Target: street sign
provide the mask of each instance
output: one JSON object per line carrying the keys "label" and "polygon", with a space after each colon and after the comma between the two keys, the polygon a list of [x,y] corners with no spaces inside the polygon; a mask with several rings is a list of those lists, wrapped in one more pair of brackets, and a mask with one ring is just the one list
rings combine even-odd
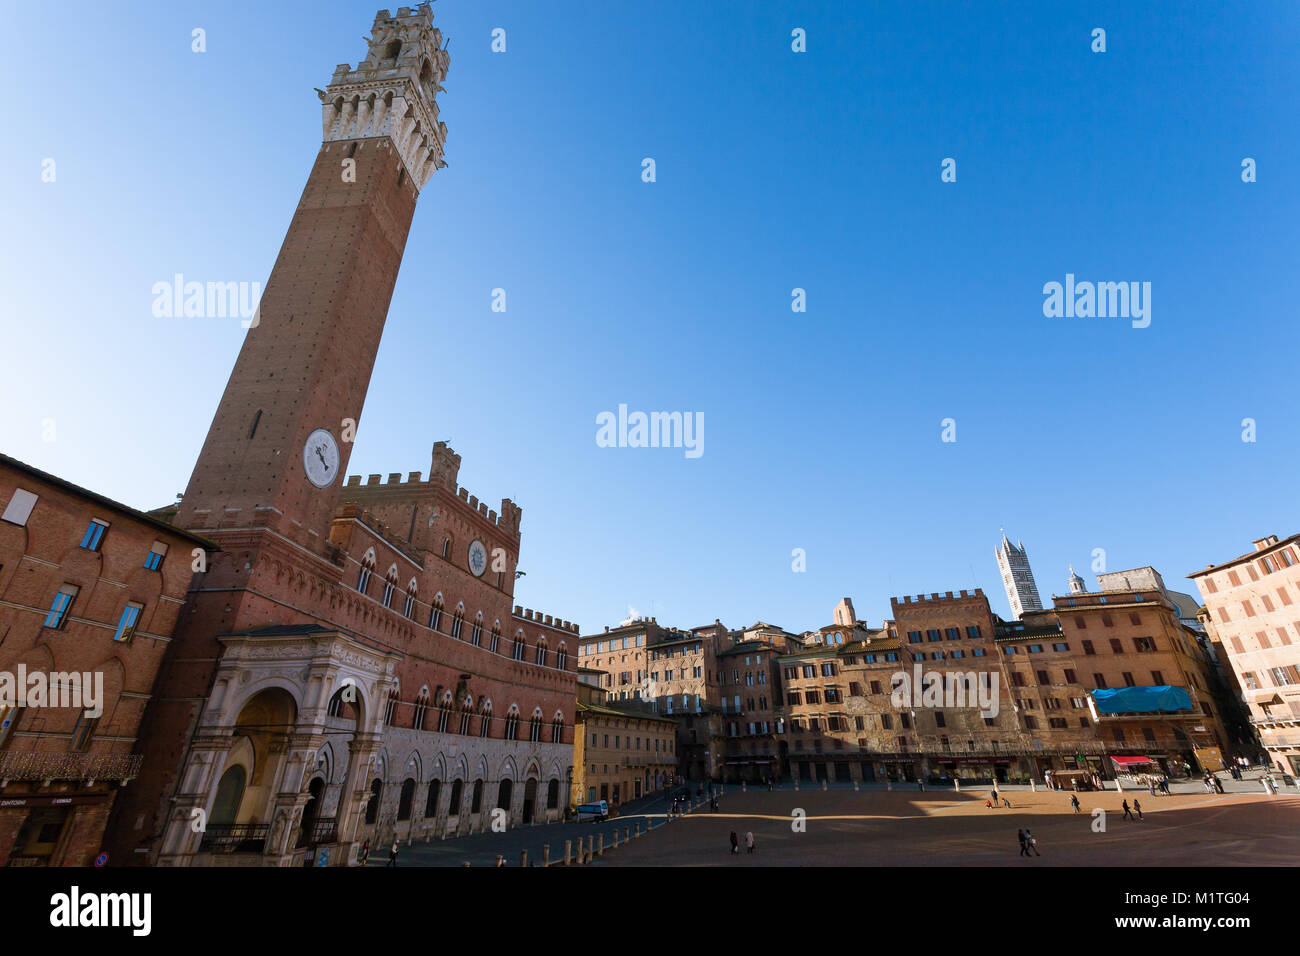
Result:
{"label": "street sign", "polygon": [[106,866],[110,855],[106,852],[100,852],[94,860],[94,867],[102,867]]}

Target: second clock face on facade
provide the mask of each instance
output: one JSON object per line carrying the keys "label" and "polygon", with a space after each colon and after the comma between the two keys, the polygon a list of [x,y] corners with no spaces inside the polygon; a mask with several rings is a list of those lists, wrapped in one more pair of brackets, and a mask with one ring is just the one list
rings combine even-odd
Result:
{"label": "second clock face on facade", "polygon": [[481,576],[487,568],[488,554],[485,546],[479,539],[475,539],[470,542],[468,550],[468,563],[470,571],[476,576]]}
{"label": "second clock face on facade", "polygon": [[333,435],[327,429],[315,429],[308,438],[303,448],[303,460],[304,470],[309,480],[318,488],[325,488],[332,484],[339,470],[339,450]]}

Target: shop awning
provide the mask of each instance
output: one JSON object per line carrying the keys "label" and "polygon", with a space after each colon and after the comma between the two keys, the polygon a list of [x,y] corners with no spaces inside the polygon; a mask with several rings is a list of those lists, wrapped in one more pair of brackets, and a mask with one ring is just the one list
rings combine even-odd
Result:
{"label": "shop awning", "polygon": [[1157,762],[1146,756],[1112,756],[1110,759],[1119,767],[1147,765],[1148,764],[1154,764]]}

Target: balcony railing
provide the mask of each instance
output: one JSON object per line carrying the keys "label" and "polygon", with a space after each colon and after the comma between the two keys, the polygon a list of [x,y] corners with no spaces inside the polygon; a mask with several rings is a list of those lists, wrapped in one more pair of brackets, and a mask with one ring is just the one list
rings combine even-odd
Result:
{"label": "balcony railing", "polygon": [[338,843],[337,818],[324,818],[317,821],[312,827],[300,830],[296,848]]}
{"label": "balcony railing", "polygon": [[223,853],[247,853],[258,854],[263,853],[270,828],[268,824],[208,824],[200,844],[200,852]]}
{"label": "balcony railing", "polygon": [[87,780],[128,780],[138,776],[143,758],[140,754],[99,754],[70,752],[0,751],[0,781]]}

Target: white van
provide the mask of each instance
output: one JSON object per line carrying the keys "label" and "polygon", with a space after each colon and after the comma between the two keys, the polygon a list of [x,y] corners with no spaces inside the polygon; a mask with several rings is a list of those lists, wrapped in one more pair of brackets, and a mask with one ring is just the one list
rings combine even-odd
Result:
{"label": "white van", "polygon": [[608,802],[603,800],[578,805],[576,813],[577,822],[596,821],[603,821],[609,818]]}

